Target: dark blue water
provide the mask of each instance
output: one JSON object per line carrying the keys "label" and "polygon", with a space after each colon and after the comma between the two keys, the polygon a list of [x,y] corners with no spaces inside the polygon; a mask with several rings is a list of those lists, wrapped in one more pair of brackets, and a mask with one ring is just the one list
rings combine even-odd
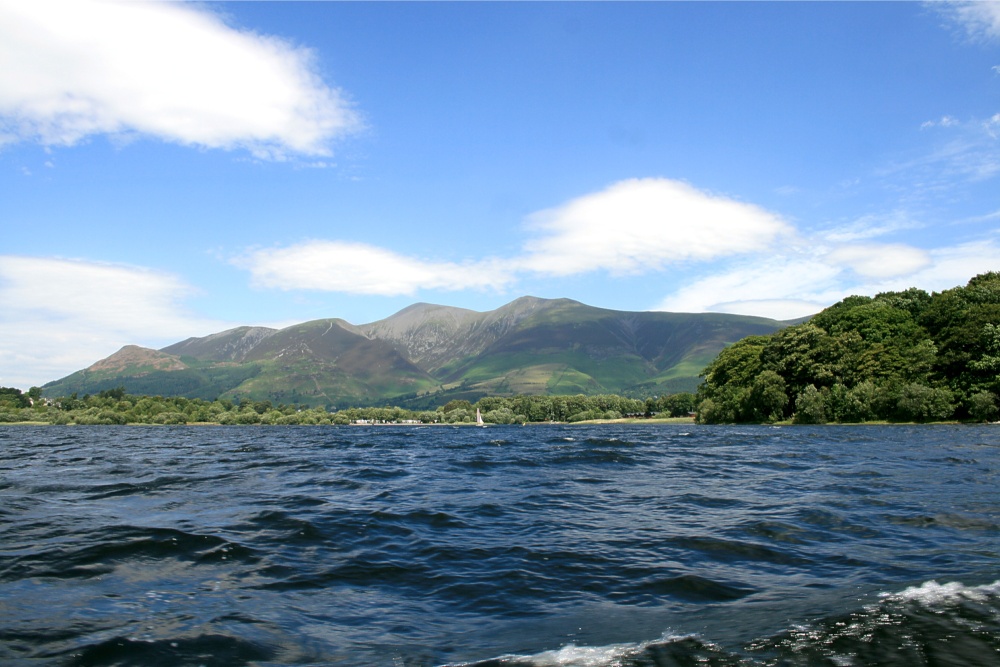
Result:
{"label": "dark blue water", "polygon": [[1000,426],[847,427],[539,426],[520,427],[0,427],[0,663],[7,665],[748,665],[999,665],[1000,656]]}

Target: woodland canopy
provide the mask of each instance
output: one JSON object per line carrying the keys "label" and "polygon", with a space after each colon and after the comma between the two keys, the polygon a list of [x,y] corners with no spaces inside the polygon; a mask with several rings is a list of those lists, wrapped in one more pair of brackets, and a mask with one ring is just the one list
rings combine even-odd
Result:
{"label": "woodland canopy", "polygon": [[769,422],[791,420],[797,423],[860,422],[878,420],[920,422],[954,419],[991,420],[997,418],[1000,387],[1000,273],[992,272],[976,276],[965,286],[931,294],[917,288],[879,294],[874,297],[851,296],[817,314],[808,321],[767,335],[747,337],[724,349],[703,372],[704,382],[699,390],[698,421],[705,423]]}

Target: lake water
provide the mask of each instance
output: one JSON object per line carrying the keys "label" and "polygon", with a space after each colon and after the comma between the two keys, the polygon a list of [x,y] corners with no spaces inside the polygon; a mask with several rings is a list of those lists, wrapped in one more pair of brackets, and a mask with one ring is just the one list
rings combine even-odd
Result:
{"label": "lake water", "polygon": [[1000,426],[723,427],[684,425],[531,425],[524,427],[0,427],[0,665],[504,665],[617,666],[664,665],[1000,665]]}

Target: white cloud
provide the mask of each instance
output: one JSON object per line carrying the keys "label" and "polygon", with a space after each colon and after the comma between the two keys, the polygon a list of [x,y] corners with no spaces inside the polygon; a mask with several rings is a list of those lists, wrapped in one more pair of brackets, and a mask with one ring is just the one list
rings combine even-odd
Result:
{"label": "white cloud", "polygon": [[818,230],[805,237],[777,216],[754,206],[705,193],[685,184],[662,179],[620,181],[606,189],[531,216],[528,221],[539,236],[520,256],[456,262],[429,261],[361,243],[317,240],[286,247],[253,250],[232,262],[250,272],[256,286],[286,290],[314,290],[380,296],[412,295],[422,290],[508,289],[520,278],[539,275],[559,277],[604,271],[617,276],[659,272],[671,264],[683,263],[690,274],[701,275],[664,298],[654,309],[685,312],[727,312],[789,319],[812,314],[850,294],[869,294],[913,286],[939,290],[961,284],[976,273],[996,268],[993,242],[929,250],[902,243],[876,243],[872,239],[921,226],[903,212],[864,217],[852,223]]}
{"label": "white cloud", "polygon": [[875,238],[903,231],[919,228],[923,225],[909,217],[904,211],[895,211],[888,214],[877,215],[873,214],[864,216],[845,224],[841,224],[818,232],[819,239],[825,243],[840,244]]}
{"label": "white cloud", "polygon": [[201,319],[188,314],[181,308],[180,301],[191,294],[191,288],[174,276],[135,267],[73,260],[0,255],[0,384],[25,388],[53,380],[85,367],[127,344],[167,344],[192,335],[205,334],[226,328],[226,323]]}
{"label": "white cloud", "polygon": [[995,0],[960,0],[958,1],[934,2],[929,4],[936,8],[966,31],[969,36],[975,39],[995,39],[1000,38],[1000,3]]}
{"label": "white cloud", "polygon": [[931,128],[936,126],[945,127],[952,127],[957,126],[960,124],[958,120],[953,117],[947,115],[936,121],[926,121],[921,124],[921,129]]}
{"label": "white cloud", "polygon": [[529,224],[541,234],[519,257],[478,259],[459,263],[432,261],[410,257],[367,244],[317,239],[288,247],[252,250],[232,263],[250,271],[256,286],[287,290],[300,289],[389,296],[413,294],[420,290],[504,289],[525,273],[561,276],[604,270],[616,275],[652,272],[674,262],[699,261],[764,251],[780,236],[790,237],[794,231],[778,217],[758,207],[702,192],[684,183],[662,179],[621,181],[602,191],[531,216]]}
{"label": "white cloud", "polygon": [[[724,312],[738,314],[768,316],[777,319],[791,319],[812,314],[852,294],[867,295],[916,287],[930,291],[938,291],[965,284],[973,275],[1000,269],[1000,247],[991,239],[926,251],[901,245],[845,246],[828,251],[820,248],[742,263],[689,283],[660,302],[654,310],[690,312]],[[881,258],[890,269],[876,266]]]}
{"label": "white cloud", "polygon": [[1000,130],[1000,113],[994,115],[989,119],[983,123],[983,125],[990,137],[996,139]]}
{"label": "white cloud", "polygon": [[744,263],[690,283],[663,300],[653,309],[674,312],[725,312],[737,314],[769,316],[779,319],[790,319],[815,313],[837,300],[839,271],[815,256],[803,255],[775,256]]}
{"label": "white cloud", "polygon": [[662,269],[665,265],[688,261],[701,261],[764,250],[781,236],[791,234],[793,230],[780,217],[759,207],[701,191],[685,183],[664,179],[649,178],[628,180],[616,183],[602,191],[577,198],[559,207],[534,214],[529,220],[530,226],[539,232],[539,236],[525,247],[525,256],[518,262],[521,268],[544,274],[562,276],[606,269],[613,274],[633,274]]}
{"label": "white cloud", "polygon": [[882,279],[911,274],[931,264],[929,253],[915,247],[899,244],[871,245],[848,245],[834,249],[825,259],[835,265],[843,265],[849,267],[859,275],[869,279]]}
{"label": "white cloud", "polygon": [[491,288],[500,289],[513,279],[504,263],[494,259],[460,264],[419,260],[366,244],[331,241],[311,241],[283,248],[255,250],[234,261],[235,265],[250,270],[255,285],[286,290],[299,289],[388,296],[411,295],[420,290],[456,290]]}
{"label": "white cloud", "polygon": [[0,0],[0,108],[5,134],[0,133],[0,142],[37,141],[45,145],[71,145],[93,134],[132,135],[138,133],[181,144],[223,149],[246,148],[260,158],[282,158],[291,154],[329,155],[331,139],[359,128],[360,120],[340,92],[321,81],[310,52],[280,39],[231,28],[213,13],[181,3],[153,2],[111,2],[96,0]]}
{"label": "white cloud", "polygon": [[912,286],[917,286],[929,291],[938,291],[965,284],[973,276],[987,272],[1000,270],[1000,246],[994,240],[980,240],[929,251],[931,261],[926,268],[909,276],[886,281],[880,284],[881,291],[903,289]]}
{"label": "white cloud", "polygon": [[965,224],[971,224],[994,221],[995,220],[1000,220],[1000,209],[983,215],[972,216],[955,222]]}
{"label": "white cloud", "polygon": [[906,193],[911,200],[943,195],[953,196],[957,189],[992,179],[1000,173],[1000,144],[997,140],[1000,128],[999,114],[991,118],[963,124],[955,133],[950,133],[947,141],[940,143],[924,154],[914,158],[894,163],[877,171],[876,175],[885,186]]}

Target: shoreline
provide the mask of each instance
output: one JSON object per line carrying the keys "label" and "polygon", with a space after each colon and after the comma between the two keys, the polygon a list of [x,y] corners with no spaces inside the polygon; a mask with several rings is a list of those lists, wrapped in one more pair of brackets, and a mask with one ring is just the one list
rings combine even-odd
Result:
{"label": "shoreline", "polygon": [[[535,426],[558,425],[562,426],[617,425],[683,425],[706,426],[770,426],[774,427],[847,426],[918,426],[941,425],[1000,426],[1000,422],[964,422],[960,421],[908,422],[873,421],[865,422],[831,422],[823,424],[796,424],[790,421],[762,423],[699,424],[691,417],[672,418],[625,418],[614,420],[586,420],[575,422],[548,421],[544,422],[527,422],[520,424],[488,424],[481,426],[474,423],[421,423],[415,424],[393,423],[358,424],[300,424],[296,425],[266,424],[223,424],[219,422],[189,422],[181,424],[161,424],[137,422],[125,424],[106,424],[97,426],[138,427],[188,426],[192,427],[237,426],[264,428],[278,426],[352,427],[442,427],[471,428],[494,428],[506,426]],[[0,427],[9,426],[76,426],[85,427],[94,425],[73,423],[63,424],[54,424],[42,421],[0,422]]]}

